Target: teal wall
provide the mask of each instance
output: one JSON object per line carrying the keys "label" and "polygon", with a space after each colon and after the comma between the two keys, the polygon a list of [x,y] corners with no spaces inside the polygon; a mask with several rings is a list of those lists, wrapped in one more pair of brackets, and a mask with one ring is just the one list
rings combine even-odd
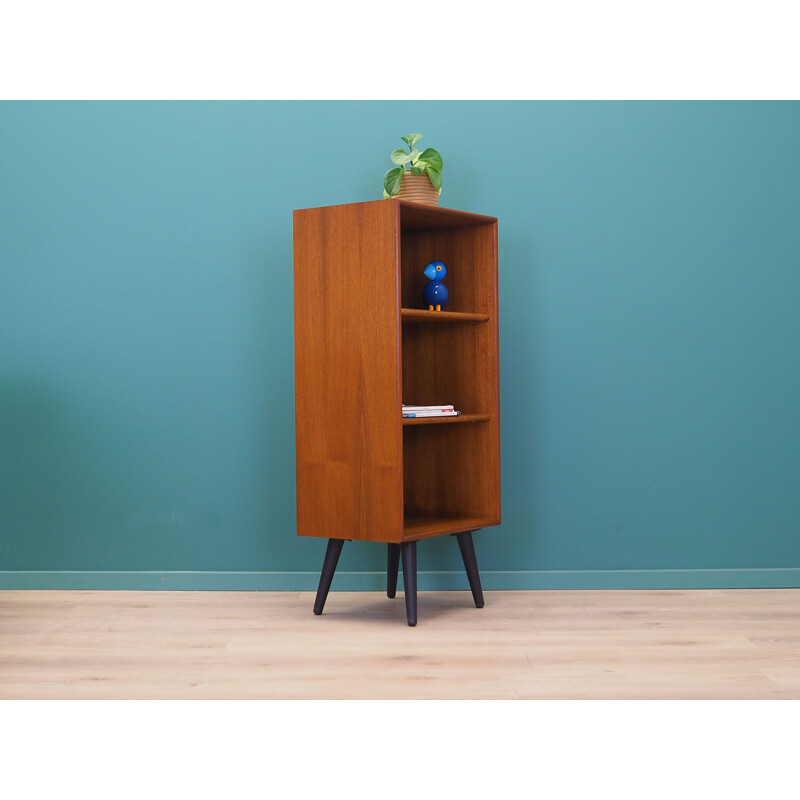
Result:
{"label": "teal wall", "polygon": [[[800,586],[800,103],[696,102],[291,102],[5,103],[0,114],[0,588],[315,588],[325,542],[295,536],[293,426],[292,209],[381,198],[382,177],[400,134],[420,130],[445,159],[442,205],[499,216],[503,525],[475,536],[486,588],[734,586]],[[449,537],[419,545],[420,588],[467,588],[456,545]],[[346,545],[334,588],[380,588],[385,555],[382,545]]]}

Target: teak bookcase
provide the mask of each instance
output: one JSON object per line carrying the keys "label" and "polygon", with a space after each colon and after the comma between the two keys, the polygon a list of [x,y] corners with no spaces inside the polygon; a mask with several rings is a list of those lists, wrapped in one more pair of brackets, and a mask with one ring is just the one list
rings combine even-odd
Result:
{"label": "teak bookcase", "polygon": [[[470,532],[500,523],[497,277],[497,219],[492,217],[391,199],[294,211],[294,280],[297,504],[298,535],[329,539],[315,611],[321,613],[344,540],[388,543],[388,595],[395,595],[399,559],[402,555],[408,624],[416,623],[416,542],[434,535],[457,535],[477,606],[483,602]],[[424,266],[435,259],[446,263],[449,300],[443,312],[423,310]],[[443,419],[402,419],[401,404],[452,403],[462,415]]]}

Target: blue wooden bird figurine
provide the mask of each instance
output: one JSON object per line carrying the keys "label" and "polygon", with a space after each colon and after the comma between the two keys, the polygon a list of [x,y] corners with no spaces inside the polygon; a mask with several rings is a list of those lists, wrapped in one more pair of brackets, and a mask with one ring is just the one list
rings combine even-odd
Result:
{"label": "blue wooden bird figurine", "polygon": [[424,275],[429,281],[424,288],[423,294],[424,298],[424,302],[428,305],[428,310],[441,311],[448,301],[448,291],[442,282],[446,275],[446,266],[440,261],[432,261],[424,268]]}

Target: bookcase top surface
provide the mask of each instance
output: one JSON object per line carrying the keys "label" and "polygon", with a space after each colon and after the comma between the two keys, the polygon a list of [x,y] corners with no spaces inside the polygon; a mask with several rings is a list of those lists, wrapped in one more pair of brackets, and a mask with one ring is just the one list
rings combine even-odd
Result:
{"label": "bookcase top surface", "polygon": [[[440,227],[444,228],[477,225],[492,224],[498,222],[496,217],[437,206],[432,206],[400,200],[394,198],[385,200],[366,201],[362,203],[342,204],[342,206],[324,206],[320,208],[329,208],[377,204],[394,204],[399,208],[401,226],[405,229],[427,229]],[[296,211],[307,211],[316,209],[299,209]]]}

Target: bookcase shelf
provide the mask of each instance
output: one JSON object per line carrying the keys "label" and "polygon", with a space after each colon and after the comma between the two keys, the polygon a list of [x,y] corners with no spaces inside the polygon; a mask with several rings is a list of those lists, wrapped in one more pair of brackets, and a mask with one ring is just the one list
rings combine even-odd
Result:
{"label": "bookcase shelf", "polygon": [[471,423],[478,422],[485,422],[491,420],[491,415],[487,414],[462,414],[455,416],[429,417],[413,418],[403,418],[402,421],[403,426],[412,426],[438,424]]}
{"label": "bookcase shelf", "polygon": [[477,323],[489,321],[489,314],[481,314],[465,312],[432,311],[428,310],[418,309],[401,308],[401,318],[404,323],[424,323],[443,324],[459,322]]}
{"label": "bookcase shelf", "polygon": [[404,521],[404,530],[403,541],[410,541],[437,536],[457,533],[467,530],[475,530],[498,524],[499,520],[487,517],[467,516],[407,516]]}
{"label": "bookcase shelf", "polygon": [[[391,583],[392,546],[411,547],[417,539],[452,533],[458,536],[477,606],[483,604],[470,534],[475,529],[500,524],[499,393],[498,384],[497,218],[392,199],[294,211],[294,287],[297,534],[330,540],[317,599],[320,614],[343,540],[389,543]],[[429,311],[423,302],[424,267],[434,259],[446,263],[449,298],[445,311]],[[463,413],[457,417],[401,419],[401,405],[451,404]],[[410,552],[403,549],[404,573]]]}

